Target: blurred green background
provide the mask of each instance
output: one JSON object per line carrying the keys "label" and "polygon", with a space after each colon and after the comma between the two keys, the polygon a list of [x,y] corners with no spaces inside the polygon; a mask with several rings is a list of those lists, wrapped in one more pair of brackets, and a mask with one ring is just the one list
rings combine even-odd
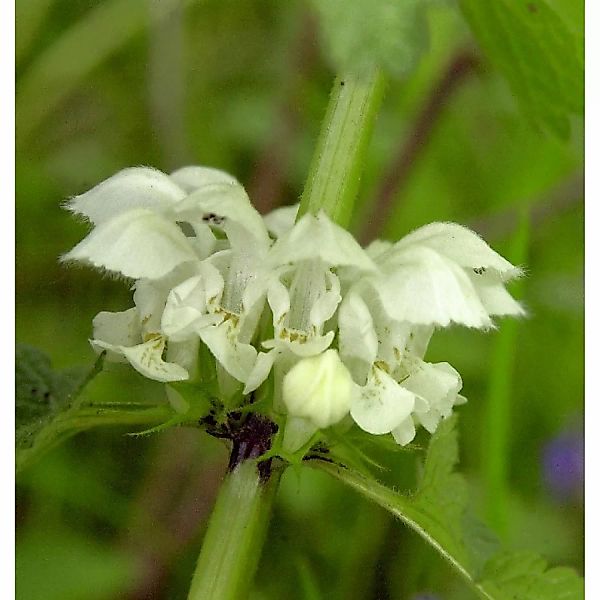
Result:
{"label": "blurred green background", "polygon": [[[261,211],[298,201],[333,78],[314,13],[303,1],[255,2],[104,0],[17,0],[17,270],[17,340],[46,350],[57,369],[92,363],[94,355],[88,344],[93,316],[101,310],[124,310],[131,305],[126,283],[84,269],[60,266],[57,259],[85,235],[87,228],[61,209],[61,203],[128,165],[150,165],[166,171],[190,163],[224,168],[240,179]],[[460,408],[461,468],[469,479],[474,507],[509,547],[537,550],[552,562],[583,569],[583,284],[582,119],[572,118],[570,135],[563,138],[539,131],[522,113],[510,87],[480,51],[455,3],[433,3],[428,12],[429,49],[407,79],[390,81],[366,164],[352,229],[364,238],[367,222],[380,218],[384,237],[394,240],[430,220],[451,220],[472,226],[509,259],[523,264],[529,276],[515,288],[529,311],[528,318],[490,333],[451,329],[435,335],[428,357],[448,361],[461,372],[469,404]],[[226,450],[219,442],[192,430],[177,429],[139,440],[118,429],[82,433],[47,455],[17,479],[17,597],[22,600],[185,598],[206,521],[226,464]],[[252,598],[349,599],[472,598],[429,547],[384,513],[318,472],[287,470]],[[162,398],[164,389],[124,368],[100,374],[85,392],[87,399]],[[402,451],[387,460],[388,471],[378,476],[397,485],[412,485],[415,460]],[[493,403],[507,431],[506,452],[493,445],[496,423]],[[393,192],[375,208],[384,183],[392,181]],[[524,221],[529,223],[529,236],[518,235]]]}

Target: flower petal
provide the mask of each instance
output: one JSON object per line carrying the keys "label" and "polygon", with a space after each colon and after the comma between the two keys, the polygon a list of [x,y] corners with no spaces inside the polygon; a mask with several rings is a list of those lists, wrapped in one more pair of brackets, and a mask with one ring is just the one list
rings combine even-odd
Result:
{"label": "flower petal", "polygon": [[371,314],[367,306],[361,297],[354,293],[350,292],[341,303],[338,315],[339,339],[339,350],[343,361],[349,368],[357,383],[364,385],[369,371],[377,356],[378,346],[378,341]]}
{"label": "flower petal", "polygon": [[109,312],[103,311],[97,314],[92,321],[94,338],[116,346],[133,346],[141,341],[141,329],[137,310],[135,307],[128,310],[120,312]]}
{"label": "flower petal", "polygon": [[376,239],[371,242],[365,249],[367,253],[375,262],[389,250],[393,245],[390,241]]}
{"label": "flower petal", "polygon": [[252,205],[243,187],[237,183],[214,183],[199,188],[178,204],[175,211],[177,220],[187,221],[192,224],[202,222],[221,228],[226,232],[232,246],[256,252],[262,248],[267,248],[270,244],[268,233],[261,216]]}
{"label": "flower petal", "polygon": [[278,238],[290,230],[293,226],[296,219],[299,207],[299,203],[293,205],[276,208],[263,217],[264,222],[267,229],[275,238]]}
{"label": "flower petal", "polygon": [[435,222],[414,230],[394,245],[392,252],[405,249],[413,245],[421,245],[432,249],[450,259],[461,267],[473,269],[493,269],[503,276],[504,280],[520,276],[522,273],[520,269],[514,266],[491,248],[479,235],[465,227],[455,223]]}
{"label": "flower petal", "polygon": [[166,355],[167,362],[174,363],[181,366],[187,370],[190,379],[195,378],[198,372],[199,367],[198,362],[198,357],[200,341],[199,337],[197,337],[181,342],[175,342],[169,339]]}
{"label": "flower petal", "polygon": [[328,269],[325,273],[326,289],[314,302],[310,309],[309,320],[310,324],[315,331],[322,331],[323,326],[334,314],[342,298],[340,294],[340,283],[338,277]]}
{"label": "flower petal", "polygon": [[492,323],[487,312],[481,303],[473,284],[461,267],[429,248],[415,245],[395,254],[392,261],[387,261],[382,268],[382,274],[377,277],[371,277],[367,282],[379,298],[385,311],[390,318],[399,321],[407,321],[414,324],[447,326],[453,322],[473,327],[482,328],[490,327]]}
{"label": "flower petal", "polygon": [[469,276],[474,285],[480,299],[487,312],[491,315],[502,316],[523,316],[527,313],[523,308],[508,292],[499,278],[489,274],[489,273],[470,273]]}
{"label": "flower petal", "polygon": [[136,209],[121,214],[114,218],[101,224],[61,259],[65,261],[74,260],[88,262],[94,266],[117,272],[127,277],[157,279],[165,275],[182,263],[196,259],[196,255],[182,231],[173,223],[146,209]]}
{"label": "flower petal", "polygon": [[238,181],[231,175],[221,170],[213,168],[201,166],[186,166],[176,170],[169,175],[171,179],[188,194],[203,186],[217,183],[234,184],[238,184]]}
{"label": "flower petal", "polygon": [[462,380],[459,373],[448,363],[441,363],[433,364],[420,361],[418,366],[407,379],[403,380],[402,385],[426,401],[429,406],[428,410],[417,409],[415,412],[419,422],[431,433],[435,431],[441,418],[450,416],[458,394],[462,386]]}
{"label": "flower petal", "polygon": [[406,445],[412,441],[416,435],[416,431],[414,422],[412,416],[409,416],[401,423],[391,431],[393,437],[396,442],[400,445]]}
{"label": "flower petal", "polygon": [[261,344],[265,348],[276,348],[289,350],[293,355],[301,357],[311,357],[322,353],[328,348],[333,340],[335,334],[332,330],[323,335],[307,335],[301,332],[284,328],[279,333],[276,339],[266,340]]}
{"label": "flower petal", "polygon": [[161,212],[171,207],[177,202],[185,197],[185,192],[172,180],[165,174],[158,170],[147,167],[134,167],[122,170],[85,193],[75,197],[67,204],[68,209],[78,214],[83,215],[96,225],[103,223],[123,213],[133,209],[143,208]]}
{"label": "flower petal", "polygon": [[188,371],[176,363],[165,362],[162,358],[162,354],[165,346],[165,340],[163,336],[158,336],[143,343],[132,347],[118,346],[106,343],[101,340],[91,340],[94,347],[113,351],[122,354],[135,369],[145,377],[161,382],[181,381],[188,379]]}
{"label": "flower petal", "polygon": [[280,351],[276,349],[266,352],[259,352],[254,365],[248,377],[243,391],[244,395],[256,390],[267,378],[273,366],[275,360]]}
{"label": "flower petal", "polygon": [[355,266],[367,271],[375,271],[375,265],[349,232],[332,222],[323,212],[316,217],[308,213],[296,222],[294,227],[277,240],[270,251],[268,259],[271,264],[276,265],[295,263],[306,260],[321,259],[328,266]]}
{"label": "flower petal", "polygon": [[188,339],[198,333],[201,328],[219,323],[223,320],[223,315],[211,313],[212,307],[218,305],[223,289],[224,282],[218,270],[208,263],[202,263],[200,267],[202,274],[188,279],[174,288],[170,292],[162,315],[161,326],[162,330],[171,340],[178,341]]}
{"label": "flower petal", "polygon": [[371,372],[365,386],[359,388],[360,392],[355,398],[350,412],[354,420],[364,431],[378,435],[388,433],[400,425],[412,412],[415,402],[414,394],[401,386],[391,377],[381,369],[375,367]]}
{"label": "flower petal", "polygon": [[238,342],[238,331],[231,320],[226,320],[218,325],[204,328],[198,332],[202,340],[208,347],[212,353],[226,371],[234,378],[243,383],[247,381],[257,358],[257,354],[256,350],[252,345]]}

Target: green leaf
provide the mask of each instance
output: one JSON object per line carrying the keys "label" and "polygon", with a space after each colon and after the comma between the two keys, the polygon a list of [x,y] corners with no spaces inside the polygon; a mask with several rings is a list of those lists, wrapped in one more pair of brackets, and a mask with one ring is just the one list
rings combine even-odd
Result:
{"label": "green leaf", "polygon": [[544,0],[498,0],[487,2],[479,0],[461,0],[462,10],[480,44],[491,60],[507,79],[523,110],[533,123],[564,138],[569,134],[569,115],[583,113],[583,51],[582,36],[568,23]]}
{"label": "green leaf", "polygon": [[313,0],[313,4],[319,16],[326,46],[337,71],[360,71],[373,65],[377,65],[383,70],[393,76],[404,76],[412,70],[428,44],[428,31],[425,10],[428,3],[421,0],[354,0],[350,2],[343,0]]}
{"label": "green leaf", "polygon": [[84,405],[78,398],[84,388],[102,368],[103,356],[99,357],[91,368],[80,368],[59,372],[52,370],[49,358],[41,351],[26,345],[17,345],[16,352],[16,452],[17,471],[24,468],[60,442],[81,431],[101,425],[152,425],[164,422],[173,416],[173,411],[168,404],[158,405],[129,402],[118,402]]}
{"label": "green leaf", "polygon": [[[455,416],[442,422],[431,439],[418,489],[411,497],[386,487],[374,479],[335,463],[315,460],[309,463],[327,472],[393,514],[416,532],[441,554],[479,596],[489,600],[530,600],[560,598],[571,600],[579,597],[582,581],[572,570],[557,567],[546,572],[546,562],[532,554],[497,554],[498,543],[494,535],[467,510],[468,498],[466,483],[462,476],[453,470],[459,458]],[[554,581],[562,596],[532,596],[537,585],[546,590]],[[514,565],[525,556],[529,556],[525,573],[518,570]]]}
{"label": "green leaf", "polygon": [[486,564],[482,577],[480,587],[488,597],[500,600],[581,600],[584,596],[584,586],[583,579],[578,576],[574,570],[562,567],[547,569],[547,562],[534,553],[521,552],[517,553],[503,553],[495,557]]}
{"label": "green leaf", "polygon": [[16,348],[16,372],[15,379],[16,389],[15,408],[17,448],[29,448],[34,444],[36,434],[58,414],[69,409],[85,386],[102,368],[102,360],[101,356],[91,368],[76,368],[61,372],[54,371],[48,356],[34,347],[18,344]]}

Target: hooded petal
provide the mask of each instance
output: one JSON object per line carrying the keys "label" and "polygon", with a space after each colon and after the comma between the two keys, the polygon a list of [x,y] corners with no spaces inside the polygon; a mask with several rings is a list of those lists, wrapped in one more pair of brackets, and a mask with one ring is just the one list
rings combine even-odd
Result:
{"label": "hooded petal", "polygon": [[393,261],[386,261],[382,268],[382,274],[377,277],[371,277],[367,282],[378,297],[387,315],[397,321],[407,321],[412,324],[447,326],[452,322],[479,328],[491,327],[492,323],[487,312],[483,306],[471,281],[462,268],[436,252],[425,247],[416,245],[394,254]]}
{"label": "hooded petal", "polygon": [[203,186],[217,183],[232,184],[238,184],[236,178],[222,170],[201,166],[186,166],[176,170],[170,174],[171,180],[184,190],[188,194]]}
{"label": "hooded petal", "polygon": [[75,213],[83,215],[96,225],[103,223],[123,213],[134,209],[143,208],[159,212],[167,210],[186,195],[182,188],[166,175],[160,171],[147,167],[133,167],[122,170],[85,193],[75,197],[66,206]]}
{"label": "hooded petal", "polygon": [[355,422],[366,432],[378,435],[388,433],[400,425],[411,413],[415,404],[415,398],[413,393],[399,385],[396,381],[381,369],[374,367],[370,374],[365,387],[359,387],[360,393],[356,395],[350,412]]}
{"label": "hooded petal", "polygon": [[188,240],[178,227],[150,210],[144,209],[135,209],[121,214],[114,218],[99,225],[83,240],[61,259],[65,261],[73,260],[87,262],[94,266],[117,272],[127,277],[157,279],[165,275],[182,263],[195,260],[196,256]]}
{"label": "hooded petal", "polygon": [[391,253],[416,245],[425,246],[443,255],[462,267],[480,270],[492,269],[501,274],[504,280],[522,275],[522,271],[493,250],[489,246],[479,235],[465,227],[454,223],[435,222],[424,226],[410,233],[395,244]]}
{"label": "hooded petal", "polygon": [[327,266],[355,266],[366,271],[375,271],[375,265],[349,232],[332,222],[323,212],[316,217],[308,213],[296,222],[294,227],[277,240],[270,251],[268,259],[272,265],[279,265],[315,259],[321,259]]}
{"label": "hooded petal", "polygon": [[[192,224],[202,222],[221,228],[226,232],[232,246],[244,248],[255,252],[260,248],[267,248],[270,244],[270,239],[262,218],[252,205],[243,187],[237,183],[212,183],[204,186],[194,191],[176,207],[176,220],[188,221]],[[237,228],[228,224],[238,224]]]}

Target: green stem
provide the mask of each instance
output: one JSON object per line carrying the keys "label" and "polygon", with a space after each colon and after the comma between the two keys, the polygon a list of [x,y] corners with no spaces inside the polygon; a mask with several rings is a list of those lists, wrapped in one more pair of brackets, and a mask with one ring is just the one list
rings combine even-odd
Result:
{"label": "green stem", "polygon": [[351,74],[336,77],[332,90],[329,103],[301,201],[298,217],[306,213],[316,214],[321,210],[325,211],[332,220],[345,227],[350,221],[355,197],[357,193],[366,152],[377,113],[383,96],[384,80],[379,69],[374,68],[360,74]]}
{"label": "green stem", "polygon": [[[248,595],[264,541],[272,505],[282,469],[275,470],[266,481],[261,477],[255,460],[241,460],[225,478],[211,516],[189,594],[188,600],[241,600]],[[348,224],[359,183],[367,146],[382,97],[383,79],[378,68],[359,74],[336,78],[301,202],[299,216],[308,212],[316,214],[322,209],[335,221],[344,227]],[[250,453],[245,456],[265,455],[271,442],[257,453]]]}
{"label": "green stem", "polygon": [[128,409],[124,406],[116,405],[112,408],[100,405],[76,408],[58,416],[38,434],[32,447],[23,449],[17,449],[16,456],[16,469],[18,473],[26,468],[54,447],[77,433],[100,426],[130,426],[159,425],[174,414],[168,405],[150,406],[146,408],[142,406]]}
{"label": "green stem", "polygon": [[249,593],[266,534],[272,505],[282,470],[278,469],[274,470],[266,482],[260,474],[255,460],[245,460],[227,474],[219,492],[209,523],[190,589],[188,600],[243,600]]}

